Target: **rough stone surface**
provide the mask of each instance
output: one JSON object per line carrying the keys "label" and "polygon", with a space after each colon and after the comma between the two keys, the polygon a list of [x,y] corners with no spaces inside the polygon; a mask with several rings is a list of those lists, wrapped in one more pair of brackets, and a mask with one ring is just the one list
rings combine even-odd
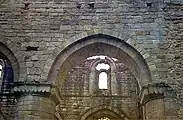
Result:
{"label": "rough stone surface", "polygon": [[[117,109],[124,112],[123,120],[132,118],[139,119],[151,119],[156,118],[154,110],[158,109],[159,104],[163,101],[164,106],[163,110],[158,113],[158,118],[164,109],[166,120],[183,120],[183,96],[183,81],[183,25],[183,0],[87,0],[0,0],[0,59],[9,60],[14,71],[14,83],[33,84],[49,84],[54,88],[46,92],[40,88],[39,92],[31,91],[25,91],[26,87],[18,92],[14,92],[12,88],[7,94],[1,90],[0,111],[0,119],[24,119],[60,119],[69,120],[90,119],[90,117],[98,114],[105,114],[106,110],[111,115],[118,117],[119,112],[113,112]],[[89,67],[76,68],[76,59],[83,56],[92,55],[93,50],[89,52],[83,51],[78,55],[74,54],[78,48],[74,45],[78,43],[82,45],[86,37],[99,39],[94,35],[96,34],[101,37],[114,38],[123,43],[128,44],[128,48],[135,49],[143,59],[138,59],[138,56],[131,51],[127,52],[135,59],[128,60],[124,57],[121,63],[128,68],[118,73],[116,79],[120,79],[121,86],[115,96],[111,96],[105,90],[101,98],[96,95],[92,96],[88,91]],[[143,98],[143,89],[149,88],[151,85],[166,88],[166,92],[162,93],[164,98],[159,99],[159,93],[149,93]],[[96,110],[96,114],[88,113],[87,110],[101,105],[100,102],[108,106],[105,111],[100,112]],[[42,103],[42,100],[49,104],[54,104],[52,109],[58,108],[54,114],[47,111],[43,112],[42,109],[49,109],[49,105]],[[129,66],[134,60],[136,64],[140,61],[147,63],[146,67],[133,64],[131,69]],[[146,78],[150,78],[149,83],[143,83],[148,86],[139,86],[138,80],[145,81]],[[74,71],[70,71],[69,75],[63,72],[73,68],[66,68],[73,65]],[[149,70],[147,76],[141,76],[143,70]],[[141,98],[146,99],[147,103],[139,103]],[[66,60],[68,65],[64,65],[65,62],[59,64],[58,59],[62,61]],[[69,58],[64,58],[64,54],[73,56]],[[139,90],[136,94],[132,91],[137,88]],[[72,47],[73,54],[67,50]],[[158,103],[154,102],[151,98],[156,98]],[[36,95],[35,99],[29,98],[33,95]],[[32,102],[39,105],[35,108]],[[35,115],[35,111],[42,111],[38,114]],[[54,72],[53,68],[58,68],[54,70],[62,72]],[[106,53],[96,48],[101,53]],[[117,57],[119,53],[114,53]],[[149,109],[146,111],[144,106]],[[113,39],[107,41],[110,43]],[[83,117],[87,114],[90,116]],[[81,60],[87,59],[83,57]],[[110,50],[110,47],[105,50]],[[127,73],[122,73],[127,70]],[[4,80],[0,79],[1,83]],[[116,45],[115,47],[121,47]]]}
{"label": "rough stone surface", "polygon": [[[86,111],[98,106],[104,106],[102,105],[110,106],[116,108],[125,113],[132,119],[138,119],[139,113],[137,105],[138,93],[138,86],[137,82],[135,78],[129,69],[125,67],[123,63],[116,62],[116,77],[117,75],[116,81],[119,83],[114,86],[118,89],[117,94],[113,95],[112,94],[113,90],[112,88],[107,90],[103,89],[95,89],[95,93],[91,93],[89,89],[89,85],[91,77],[89,77],[90,75],[89,74],[93,71],[90,71],[90,66],[93,61],[94,60],[86,60],[78,66],[74,68],[73,69],[69,74],[68,76],[68,80],[63,84],[62,93],[63,99],[60,106],[60,111],[64,110],[63,109],[67,110],[60,113],[64,118],[65,119],[79,119],[80,116]],[[95,83],[95,88],[97,88],[99,84]],[[111,75],[110,71],[108,74]],[[96,75],[96,81],[98,78],[97,77]]]}

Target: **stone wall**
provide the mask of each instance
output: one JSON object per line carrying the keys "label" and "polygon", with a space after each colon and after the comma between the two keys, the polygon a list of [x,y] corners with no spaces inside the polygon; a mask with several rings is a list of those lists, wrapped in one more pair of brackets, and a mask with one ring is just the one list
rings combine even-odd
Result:
{"label": "stone wall", "polygon": [[[158,57],[159,53],[159,44],[165,44],[165,46],[167,42],[165,39],[164,29],[165,23],[164,16],[164,12],[162,9],[163,1],[159,0],[155,1],[136,1],[128,0],[124,1],[114,0],[109,1],[103,0],[86,2],[88,1],[79,1],[75,0],[69,1],[50,0],[44,1],[13,1],[15,0],[10,1],[6,0],[1,5],[1,21],[0,26],[1,36],[1,41],[9,47],[12,51],[16,51],[16,56],[20,63],[25,63],[25,66],[22,64],[21,68],[26,70],[27,77],[21,78],[15,81],[24,81],[25,79],[28,81],[45,81],[45,79],[42,75],[44,71],[43,67],[49,56],[55,48],[61,47],[62,49],[63,44],[71,37],[84,32],[90,32],[99,29],[99,30],[106,29],[112,30],[121,33],[125,33],[138,43],[142,45],[150,54],[153,58],[158,68],[163,69],[163,66],[158,66],[161,61]],[[12,48],[11,43],[13,43],[13,47]],[[158,77],[155,74],[154,77]]]}
{"label": "stone wall", "polygon": [[183,62],[182,61],[182,55],[183,55],[182,51],[183,49],[182,44],[182,40],[183,34],[182,36],[183,27],[182,14],[183,16],[182,9],[182,3],[178,2],[174,2],[174,4],[170,4],[165,7],[165,11],[166,11],[165,15],[166,23],[166,30],[167,34],[166,39],[168,41],[168,45],[169,45],[166,50],[167,52],[167,59],[166,61],[169,66],[167,74],[167,79],[170,81],[171,85],[171,89],[170,89],[168,94],[167,95],[166,104],[167,110],[167,114],[171,116],[168,117],[168,119],[173,119],[177,117],[175,116],[179,116],[182,120],[183,118],[181,110],[183,106],[182,105],[182,85],[183,87],[182,80],[183,75],[182,72],[183,68],[182,67]]}
{"label": "stone wall", "polygon": [[[150,61],[150,69],[154,69],[157,71],[151,73],[152,83],[157,83],[164,82],[168,87],[165,102],[166,114],[168,119],[178,118],[183,120],[182,103],[182,77],[183,73],[182,64],[183,48],[182,44],[183,32],[183,10],[182,12],[183,4],[182,0],[92,0],[88,1],[84,0],[18,0],[0,0],[0,41],[5,47],[0,46],[0,50],[11,62],[12,66],[15,66],[14,73],[15,71],[15,82],[32,83],[50,83],[56,80],[49,80],[44,76],[49,76],[49,73],[52,69],[52,65],[57,58],[54,52],[62,52],[56,50],[64,48],[69,39],[74,36],[77,40],[77,35],[85,32],[89,34],[96,31],[109,30],[119,33],[124,33],[120,36],[125,40],[129,38],[136,42],[134,44],[141,46],[139,49],[144,49],[152,59],[146,61]],[[66,84],[69,90],[76,91],[73,86],[68,87],[71,84]],[[71,103],[69,104],[74,104],[75,99],[82,99],[77,97],[70,99]],[[77,91],[80,93],[87,93],[87,88]],[[4,49],[5,48],[9,49],[11,52]],[[83,78],[87,77],[85,73]],[[78,101],[83,102],[83,99]],[[84,84],[80,81],[82,86]],[[10,106],[10,111],[12,110]]]}
{"label": "stone wall", "polygon": [[52,120],[56,120],[55,113],[55,104],[51,99],[43,97],[40,96],[35,94],[36,95],[28,95],[21,97],[20,96],[17,100],[17,104],[16,113],[17,113],[14,119],[19,120],[25,120],[32,119],[43,120],[47,119]]}
{"label": "stone wall", "polygon": [[[76,67],[72,69],[69,74],[67,79],[63,85],[61,90],[61,94],[63,97],[63,99],[60,105],[60,113],[65,120],[70,120],[68,119],[76,120],[80,118],[84,113],[92,108],[94,108],[100,106],[110,106],[115,108],[119,110],[119,111],[123,111],[126,115],[130,117],[130,119],[137,119],[139,116],[139,111],[137,106],[138,102],[138,85],[136,80],[131,71],[122,63],[118,61],[116,64],[117,68],[116,73],[117,78],[116,81],[119,81],[118,86],[116,84],[115,88],[116,86],[120,92],[114,95],[110,94],[112,93],[106,94],[106,90],[111,92],[112,89],[104,90],[96,90],[96,92],[91,94],[89,90],[90,77],[89,77],[91,70],[90,66],[93,60],[86,60]],[[97,83],[95,88],[99,87]]]}

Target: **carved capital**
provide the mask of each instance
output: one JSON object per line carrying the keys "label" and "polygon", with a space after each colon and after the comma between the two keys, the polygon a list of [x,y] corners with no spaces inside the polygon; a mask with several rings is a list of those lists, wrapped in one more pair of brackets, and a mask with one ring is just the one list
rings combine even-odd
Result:
{"label": "carved capital", "polygon": [[59,104],[61,100],[61,98],[59,90],[60,89],[56,88],[58,87],[50,84],[38,83],[16,83],[14,87],[14,92],[16,96],[20,96],[29,94],[34,95],[43,96],[48,97],[54,101],[55,101],[56,104]]}
{"label": "carved capital", "polygon": [[15,94],[17,95],[28,94],[32,94],[37,95],[35,94],[40,95],[49,95],[51,90],[51,85],[49,84],[33,83],[15,83],[14,90]]}
{"label": "carved capital", "polygon": [[156,99],[160,99],[164,98],[164,94],[166,89],[164,88],[166,87],[161,87],[153,85],[149,85],[144,87],[143,87],[141,91],[140,98],[140,103],[143,104],[144,104],[152,100]]}

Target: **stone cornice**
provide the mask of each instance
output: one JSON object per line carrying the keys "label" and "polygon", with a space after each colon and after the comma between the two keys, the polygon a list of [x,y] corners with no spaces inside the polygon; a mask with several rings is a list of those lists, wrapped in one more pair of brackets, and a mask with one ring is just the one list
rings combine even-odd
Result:
{"label": "stone cornice", "polygon": [[156,86],[152,85],[148,85],[150,86],[143,87],[141,91],[140,98],[140,103],[143,104],[144,104],[152,100],[156,99],[160,99],[164,98],[164,94],[166,89],[165,87]]}
{"label": "stone cornice", "polygon": [[15,83],[14,90],[15,93],[33,93],[33,94],[35,93],[40,94],[38,93],[42,94],[46,93],[50,93],[51,89],[51,85],[49,84],[35,83]]}
{"label": "stone cornice", "polygon": [[36,83],[15,83],[14,88],[14,92],[16,96],[20,96],[29,94],[34,95],[47,96],[52,99],[57,103],[55,104],[59,104],[60,103],[62,98],[60,94],[60,92],[57,86],[51,85],[52,84]]}

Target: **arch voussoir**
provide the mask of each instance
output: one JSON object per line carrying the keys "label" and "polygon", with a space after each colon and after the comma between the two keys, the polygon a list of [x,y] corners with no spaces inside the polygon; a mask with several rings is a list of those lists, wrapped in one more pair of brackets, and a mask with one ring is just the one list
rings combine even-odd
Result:
{"label": "arch voussoir", "polygon": [[[141,55],[150,71],[150,75],[154,73],[158,73],[156,72],[157,70],[156,65],[155,65],[153,60],[148,52],[138,43],[134,40],[130,38],[130,35],[126,34],[128,33],[112,31],[107,29],[93,29],[93,30],[81,33],[74,36],[67,40],[63,41],[62,46],[56,48],[50,56],[49,56],[43,69],[44,71],[42,75],[42,78],[43,76],[45,80],[49,81],[51,69],[55,63],[57,61],[58,57],[65,48],[69,48],[70,45],[73,45],[83,39],[87,38],[91,36],[99,35],[110,36],[118,39],[125,43],[129,44],[132,47]],[[117,44],[116,43],[116,47],[120,48],[121,46]],[[136,56],[131,57],[134,58],[138,60],[136,57]],[[77,48],[73,48],[71,49],[76,49],[77,51]],[[129,53],[132,55],[133,55],[133,53]],[[55,80],[54,78],[53,82]],[[157,77],[157,74],[156,75]]]}

